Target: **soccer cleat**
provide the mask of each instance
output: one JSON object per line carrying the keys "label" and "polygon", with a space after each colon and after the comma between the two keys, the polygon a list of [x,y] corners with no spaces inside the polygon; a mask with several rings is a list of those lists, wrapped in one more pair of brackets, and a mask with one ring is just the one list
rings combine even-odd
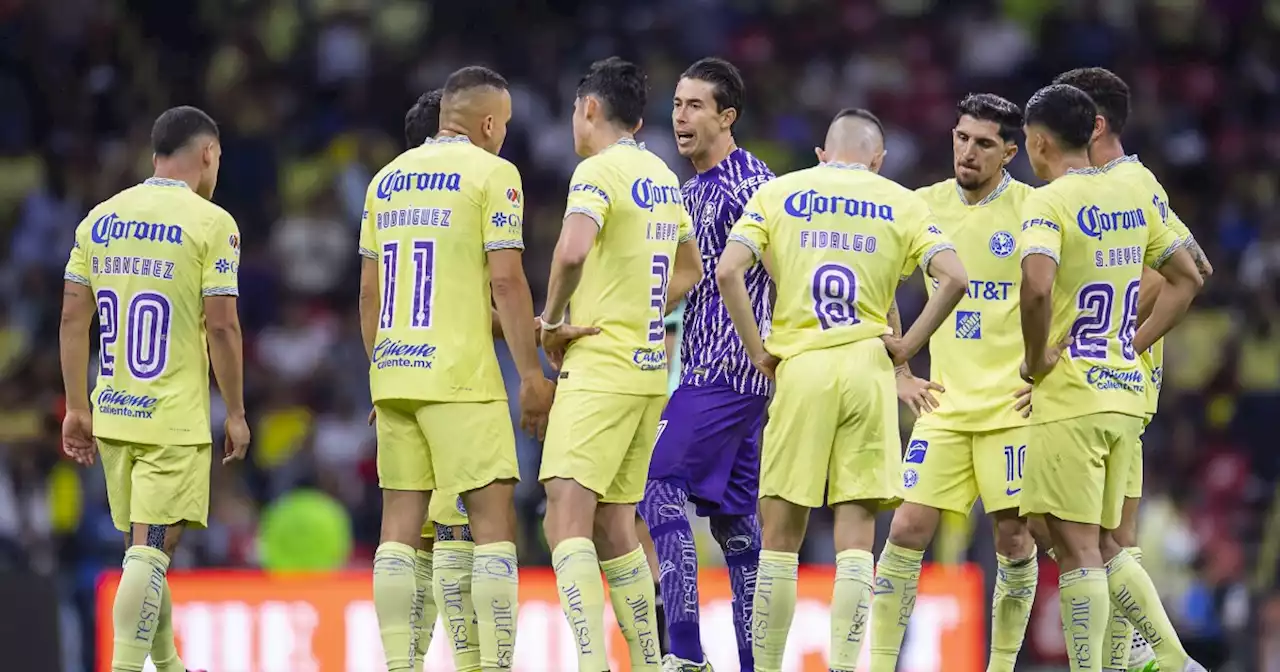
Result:
{"label": "soccer cleat", "polygon": [[1141,634],[1135,631],[1131,641],[1131,646],[1128,663],[1129,672],[1158,672],[1160,668],[1156,662],[1156,657],[1150,645]]}
{"label": "soccer cleat", "polygon": [[677,657],[673,654],[668,654],[663,658],[662,672],[714,672],[709,662],[696,663]]}

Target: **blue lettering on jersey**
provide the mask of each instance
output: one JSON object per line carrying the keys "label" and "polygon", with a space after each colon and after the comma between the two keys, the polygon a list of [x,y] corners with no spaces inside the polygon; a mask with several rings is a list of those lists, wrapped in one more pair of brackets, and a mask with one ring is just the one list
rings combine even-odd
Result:
{"label": "blue lettering on jersey", "polygon": [[234,272],[238,272],[238,263],[224,258],[221,258],[216,261],[214,265],[216,272],[223,274]]}
{"label": "blue lettering on jersey", "polygon": [[682,196],[678,186],[661,185],[648,178],[641,178],[634,182],[631,189],[631,194],[634,202],[641,208],[652,212],[656,205],[672,203],[682,203]]}
{"label": "blue lettering on jersey", "polygon": [[374,346],[372,361],[378,370],[394,367],[432,369],[434,356],[437,350],[436,346],[423,343],[417,344],[405,343],[388,338],[384,338]]}
{"label": "blue lettering on jersey", "polygon": [[957,339],[978,340],[982,339],[981,328],[981,313],[978,311],[962,311],[958,310],[955,314],[955,336]]}
{"label": "blue lettering on jersey", "polygon": [[379,182],[376,194],[379,200],[389,200],[393,194],[404,191],[414,190],[421,191],[460,191],[461,174],[456,172],[449,173],[439,172],[427,173],[407,172],[397,169],[386,175]]}
{"label": "blue lettering on jersey", "polygon": [[666,352],[665,348],[636,348],[633,353],[633,363],[637,365],[640,370],[644,371],[661,370],[667,368]]}
{"label": "blue lettering on jersey", "polygon": [[1016,247],[1016,242],[1013,235],[1006,231],[997,231],[991,237],[989,241],[989,248],[992,254],[999,258],[1006,258],[1013,254]]}
{"label": "blue lettering on jersey", "polygon": [[108,247],[111,241],[124,239],[132,236],[135,240],[159,242],[179,245],[183,245],[183,229],[178,225],[137,221],[128,221],[120,219],[116,213],[112,212],[102,216],[95,221],[91,231],[92,242]]}
{"label": "blue lettering on jersey", "polygon": [[1036,226],[1042,226],[1050,229],[1054,231],[1061,231],[1060,225],[1050,220],[1041,218],[1033,218],[1022,223],[1022,230],[1025,231]]}
{"label": "blue lettering on jersey", "polygon": [[1077,222],[1080,229],[1086,236],[1101,240],[1106,232],[1139,228],[1147,226],[1143,210],[1139,209],[1106,213],[1102,211],[1100,207],[1095,205],[1082,207],[1077,213]]}
{"label": "blue lettering on jersey", "polygon": [[764,223],[765,219],[763,216],[758,213],[754,212],[747,212],[743,215],[759,223]]}
{"label": "blue lettering on jersey", "polygon": [[1170,212],[1170,207],[1168,203],[1160,198],[1158,194],[1153,194],[1152,202],[1154,207],[1156,208],[1163,222],[1167,222]]}
{"label": "blue lettering on jersey", "polygon": [[[1004,301],[1010,298],[1012,289],[1016,283],[1012,281],[993,281],[978,279],[971,279],[966,289],[966,298],[973,300]],[[939,280],[930,277],[931,286],[935,291],[939,286]]]}
{"label": "blue lettering on jersey", "polygon": [[1140,246],[1127,246],[1123,247],[1095,250],[1095,267],[1104,268],[1129,265],[1142,264],[1144,260],[1144,249]]}
{"label": "blue lettering on jersey", "polygon": [[904,463],[913,464],[923,464],[929,444],[927,440],[917,439],[912,439],[909,443],[904,458]]}
{"label": "blue lettering on jersey", "polygon": [[1100,390],[1120,389],[1136,393],[1144,393],[1144,377],[1142,371],[1138,370],[1128,371],[1123,371],[1101,366],[1093,366],[1086,373],[1086,383]]}
{"label": "blue lettering on jersey", "polygon": [[103,414],[144,419],[150,419],[158,404],[158,399],[147,395],[135,395],[126,391],[107,386],[98,394],[97,401],[98,411]]}
{"label": "blue lettering on jersey", "polygon": [[877,238],[873,235],[869,236],[859,233],[801,229],[799,233],[800,245],[801,249],[833,249],[858,252],[874,253],[877,248]]}
{"label": "blue lettering on jersey", "polygon": [[791,216],[811,221],[813,215],[824,214],[842,214],[848,217],[856,217],[894,221],[892,206],[879,204],[869,201],[840,196],[819,194],[815,189],[790,194],[784,201],[784,210]]}
{"label": "blue lettering on jersey", "polygon": [[571,186],[570,191],[571,193],[581,191],[590,193],[598,196],[607,203],[609,203],[610,199],[607,193],[601,188],[595,185],[588,183],[576,183]]}

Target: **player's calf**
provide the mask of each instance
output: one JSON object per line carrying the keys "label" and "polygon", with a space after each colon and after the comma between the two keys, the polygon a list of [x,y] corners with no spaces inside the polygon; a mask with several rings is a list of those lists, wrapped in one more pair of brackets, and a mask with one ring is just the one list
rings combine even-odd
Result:
{"label": "player's calf", "polygon": [[492,482],[481,488],[462,494],[463,499],[470,516],[471,533],[475,540],[472,580],[472,592],[480,640],[481,666],[485,669],[508,669],[513,665],[518,611],[518,564],[514,540],[516,525],[514,506],[515,481],[505,479]]}
{"label": "player's calf", "polygon": [[140,672],[148,656],[153,654],[153,647],[159,638],[159,650],[154,652],[157,664],[162,672],[182,669],[174,646],[171,619],[171,604],[166,577],[172,554],[176,548],[186,523],[163,525],[133,523],[125,555],[122,575],[113,606],[114,644],[112,658],[112,672]]}
{"label": "player's calf", "polygon": [[1025,518],[1019,517],[1016,508],[993,513],[996,541],[998,569],[993,595],[992,632],[989,672],[1013,672],[1018,653],[1022,645],[1034,600],[1038,575],[1038,565],[1035,545]]}
{"label": "player's calf", "polygon": [[661,480],[649,480],[646,484],[644,497],[637,509],[641,518],[646,522],[648,535],[653,539],[655,559],[659,567],[658,590],[664,601],[669,652],[679,659],[696,663],[704,660],[701,643],[698,580],[698,557],[693,533],[686,512],[688,495],[682,488]]}
{"label": "player's calf", "polygon": [[594,528],[595,544],[601,558],[600,566],[610,587],[609,596],[621,631],[628,644],[632,669],[657,671],[661,663],[661,653],[659,648],[653,579],[646,559],[636,536],[634,522],[636,510],[634,505],[623,503],[601,503],[597,508]]}
{"label": "player's calf", "polygon": [[734,632],[738,647],[740,668],[744,670],[754,669],[754,657],[752,653],[751,634],[752,607],[757,580],[762,543],[760,522],[756,516],[715,515],[711,517],[711,532],[723,552],[730,575]]}
{"label": "player's calf", "polygon": [[873,588],[874,560],[871,551],[875,536],[875,515],[879,508],[879,501],[871,502],[844,502],[833,505],[836,560],[836,574],[831,604],[832,611],[830,637],[831,655],[830,666],[832,670],[855,670],[873,605]]}
{"label": "player's calf", "polygon": [[936,532],[942,514],[938,509],[906,501],[894,514],[887,543],[882,551],[876,570],[875,591],[872,607],[874,616],[870,642],[872,672],[893,671],[896,667],[906,628],[914,609],[925,550]]}
{"label": "player's calf", "polygon": [[373,572],[373,589],[375,610],[390,672],[415,669],[418,659],[419,641],[422,631],[421,625],[425,595],[419,593],[417,547],[420,543],[422,527],[430,497],[430,492],[402,490],[383,490],[383,508],[381,542],[375,553]]}

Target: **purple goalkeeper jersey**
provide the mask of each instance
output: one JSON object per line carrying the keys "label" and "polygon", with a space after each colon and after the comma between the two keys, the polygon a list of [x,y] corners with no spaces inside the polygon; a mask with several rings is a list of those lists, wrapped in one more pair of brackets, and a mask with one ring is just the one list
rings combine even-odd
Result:
{"label": "purple goalkeeper jersey", "polygon": [[[713,168],[692,178],[682,186],[683,201],[693,220],[705,272],[704,277],[689,294],[685,308],[681,349],[681,386],[728,385],[741,394],[769,395],[772,383],[754,368],[734,327],[716,286],[715,273],[719,258],[726,246],[728,233],[741,215],[748,200],[760,186],[775,177],[765,163],[739,147]],[[768,333],[771,317],[769,298],[770,279],[762,264],[756,264],[746,272],[745,278],[755,317],[763,335]]]}

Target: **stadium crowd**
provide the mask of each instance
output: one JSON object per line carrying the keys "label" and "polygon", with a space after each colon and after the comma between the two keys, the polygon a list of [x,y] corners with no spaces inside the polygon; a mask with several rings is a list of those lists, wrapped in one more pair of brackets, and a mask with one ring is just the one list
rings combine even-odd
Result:
{"label": "stadium crowd", "polygon": [[[323,490],[347,509],[355,544],[352,564],[369,564],[380,514],[368,413],[367,365],[356,321],[357,230],[364,191],[372,174],[402,149],[403,111],[456,67],[477,61],[493,66],[511,80],[515,114],[503,154],[522,168],[527,196],[525,265],[539,306],[575,157],[569,122],[576,76],[590,60],[616,53],[637,60],[650,74],[649,108],[641,138],[684,178],[692,169],[676,154],[670,127],[670,91],[684,65],[705,54],[723,55],[742,68],[749,96],[736,138],[780,174],[809,164],[831,112],[850,105],[872,108],[889,126],[884,174],[914,188],[950,176],[954,102],[966,92],[991,90],[1018,102],[1066,68],[1102,64],[1125,76],[1134,90],[1134,111],[1124,141],[1159,177],[1218,270],[1185,322],[1169,336],[1163,405],[1145,439],[1147,479],[1141,527],[1147,565],[1182,631],[1246,669],[1280,670],[1280,511],[1280,461],[1267,428],[1280,404],[1280,65],[1280,4],[1271,0],[988,0],[647,0],[611,5],[563,0],[511,8],[500,2],[428,3],[411,0],[229,0],[177,3],[148,0],[2,0],[0,12],[0,227],[0,566],[56,575],[65,587],[71,626],[89,632],[95,574],[119,562],[120,538],[110,523],[101,473],[79,470],[59,455],[60,386],[56,342],[62,271],[75,226],[91,205],[151,174],[147,132],[157,112],[181,102],[199,105],[222,124],[223,164],[216,199],[238,220],[244,241],[241,310],[245,328],[247,403],[255,436],[249,461],[228,470],[215,465],[209,531],[192,536],[175,566],[257,567],[259,516],[278,496],[303,486]],[[522,563],[547,563],[536,474],[540,446],[520,435]],[[831,562],[827,530],[819,513],[805,559]],[[918,276],[899,296],[908,319],[924,300]],[[1012,168],[1017,178],[1035,183],[1021,155]]]}

